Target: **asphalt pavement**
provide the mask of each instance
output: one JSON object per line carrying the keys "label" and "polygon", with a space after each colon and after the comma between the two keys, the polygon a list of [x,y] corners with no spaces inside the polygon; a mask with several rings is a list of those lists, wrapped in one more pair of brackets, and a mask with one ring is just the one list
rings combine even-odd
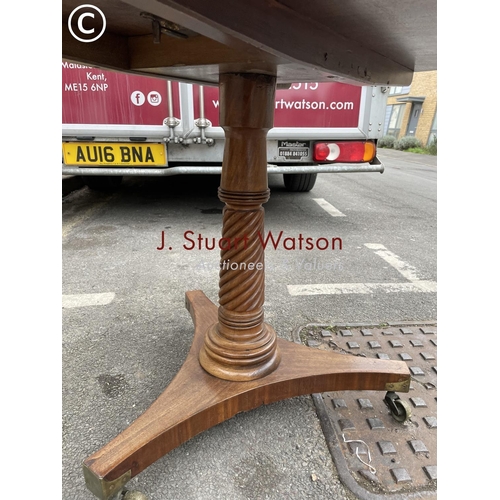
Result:
{"label": "asphalt pavement", "polygon": [[[62,487],[64,500],[90,500],[94,498],[84,485],[81,464],[86,457],[101,448],[149,407],[173,378],[185,359],[192,337],[192,321],[184,307],[184,291],[200,289],[216,303],[218,291],[218,251],[190,248],[188,237],[216,238],[220,233],[222,204],[216,196],[218,181],[215,177],[194,179],[172,177],[163,179],[127,179],[117,193],[101,194],[80,187],[63,196],[63,460]],[[290,239],[288,245],[266,248],[266,319],[284,339],[292,340],[294,330],[308,324],[371,324],[435,321],[437,316],[436,221],[436,158],[382,149],[379,154],[386,167],[384,174],[322,174],[311,193],[287,193],[279,176],[270,177],[271,198],[266,205],[266,230]],[[127,484],[127,488],[142,491],[151,500],[355,499],[361,497],[344,483],[333,458],[312,397],[302,396],[243,413],[195,437],[163,457]],[[297,248],[301,235],[321,244],[336,239],[336,248],[306,250]],[[166,248],[160,249],[163,235]]]}

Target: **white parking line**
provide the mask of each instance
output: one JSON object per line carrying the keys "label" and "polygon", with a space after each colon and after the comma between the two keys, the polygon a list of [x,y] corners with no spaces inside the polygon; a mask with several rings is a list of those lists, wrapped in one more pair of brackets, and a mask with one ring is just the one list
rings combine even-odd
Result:
{"label": "white parking line", "polygon": [[329,214],[334,217],[340,217],[345,216],[345,215],[332,205],[324,199],[322,198],[313,198],[314,201]]}
{"label": "white parking line", "polygon": [[387,249],[383,244],[365,244],[365,246],[373,251],[398,271],[409,282],[393,283],[328,283],[297,285],[287,285],[288,292],[291,296],[310,295],[353,294],[371,294],[375,292],[394,293],[404,292],[423,293],[437,293],[437,282],[418,279],[416,268],[405,262],[392,252]]}
{"label": "white parking line", "polygon": [[389,264],[393,267],[404,277],[409,281],[414,282],[418,282],[417,271],[414,267],[407,263],[403,261],[396,255],[392,252],[387,249],[384,245],[378,244],[372,244],[368,243],[364,245],[370,249],[375,251],[375,253],[383,259]]}
{"label": "white parking line", "polygon": [[106,305],[110,303],[114,300],[115,296],[115,292],[110,292],[106,293],[81,294],[71,295],[62,295],[62,308],[64,309],[80,307],[84,307],[100,305]]}
{"label": "white parking line", "polygon": [[405,292],[422,293],[437,292],[437,287],[435,282],[427,281],[422,281],[411,283],[350,283],[328,284],[292,285],[287,286],[290,296],[309,295],[327,295],[358,294],[371,294],[378,291],[386,293],[394,293]]}

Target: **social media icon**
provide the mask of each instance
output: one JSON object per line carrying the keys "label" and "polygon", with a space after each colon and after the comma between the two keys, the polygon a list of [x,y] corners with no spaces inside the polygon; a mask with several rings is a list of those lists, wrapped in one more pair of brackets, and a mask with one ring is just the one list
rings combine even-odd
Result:
{"label": "social media icon", "polygon": [[145,100],[145,95],[140,91],[133,91],[130,96],[131,102],[136,106],[141,106],[144,104]]}
{"label": "social media icon", "polygon": [[84,43],[88,43],[96,41],[104,34],[106,27],[106,19],[104,13],[98,8],[90,4],[84,4],[75,8],[71,13],[68,19],[68,28],[73,37],[77,40]]}
{"label": "social media icon", "polygon": [[161,103],[162,99],[161,94],[156,91],[150,91],[147,97],[149,103],[153,106],[157,106]]}

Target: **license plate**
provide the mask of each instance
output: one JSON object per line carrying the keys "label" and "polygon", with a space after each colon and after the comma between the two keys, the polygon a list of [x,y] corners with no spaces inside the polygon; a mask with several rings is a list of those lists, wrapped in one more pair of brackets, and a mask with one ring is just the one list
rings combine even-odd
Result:
{"label": "license plate", "polygon": [[282,141],[278,141],[278,157],[286,159],[300,159],[304,157],[308,157],[310,153],[309,141]]}
{"label": "license plate", "polygon": [[64,162],[66,165],[91,167],[106,166],[129,166],[134,167],[163,166],[167,166],[165,145],[160,143],[110,143],[106,142],[102,143],[86,142],[62,142]]}

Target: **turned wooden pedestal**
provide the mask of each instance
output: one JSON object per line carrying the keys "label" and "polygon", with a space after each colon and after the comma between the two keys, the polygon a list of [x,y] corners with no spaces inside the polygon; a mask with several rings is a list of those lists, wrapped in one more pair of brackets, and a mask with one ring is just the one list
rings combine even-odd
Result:
{"label": "turned wooden pedestal", "polygon": [[352,390],[409,391],[410,376],[406,363],[365,358],[316,350],[278,338],[273,328],[264,322],[264,251],[257,236],[259,232],[264,233],[264,210],[261,205],[268,200],[266,134],[273,125],[275,86],[275,76],[248,73],[220,75],[220,122],[225,131],[226,139],[219,198],[224,202],[222,236],[234,243],[221,254],[220,290],[218,308],[200,291],[186,292],[186,304],[195,325],[194,339],[186,361],[173,381],[145,413],[108,444],[85,460],[83,466],[87,486],[99,499],[106,500],[121,490],[126,482],[170,451],[199,433],[241,412],[291,397],[319,392]]}

